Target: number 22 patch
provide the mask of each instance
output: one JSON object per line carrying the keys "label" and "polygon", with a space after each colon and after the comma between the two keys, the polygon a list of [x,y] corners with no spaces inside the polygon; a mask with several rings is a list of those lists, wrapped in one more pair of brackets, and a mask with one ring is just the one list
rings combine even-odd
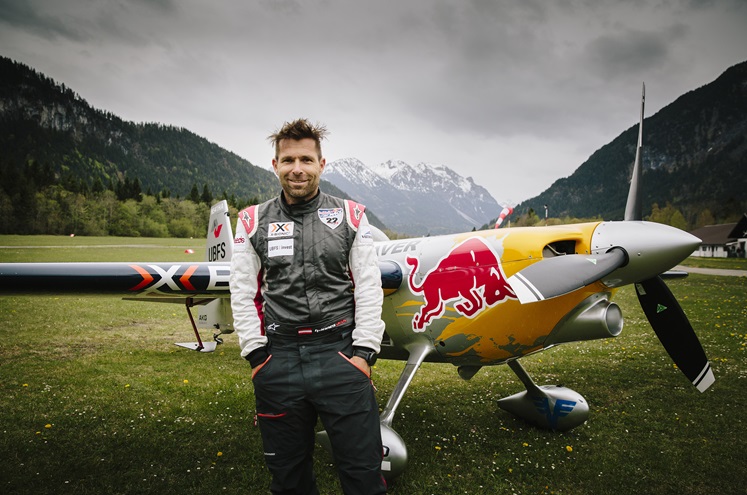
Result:
{"label": "number 22 patch", "polygon": [[318,209],[318,215],[323,224],[334,230],[341,224],[344,216],[343,208],[329,208],[325,209]]}

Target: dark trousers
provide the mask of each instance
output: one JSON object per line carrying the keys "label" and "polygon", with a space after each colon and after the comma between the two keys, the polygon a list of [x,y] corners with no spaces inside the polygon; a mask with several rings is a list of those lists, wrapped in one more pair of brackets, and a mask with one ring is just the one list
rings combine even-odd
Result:
{"label": "dark trousers", "polygon": [[258,422],[262,437],[266,463],[273,477],[271,488],[272,494],[318,495],[312,463],[317,416],[321,419],[330,439],[341,485],[346,495],[370,495],[386,493],[386,485],[380,472],[383,453],[378,410],[371,379],[348,359],[352,354],[352,340],[349,330],[337,340],[330,342],[330,338],[285,338],[271,337],[269,347],[270,357],[264,365],[255,369],[253,379],[256,401]]}

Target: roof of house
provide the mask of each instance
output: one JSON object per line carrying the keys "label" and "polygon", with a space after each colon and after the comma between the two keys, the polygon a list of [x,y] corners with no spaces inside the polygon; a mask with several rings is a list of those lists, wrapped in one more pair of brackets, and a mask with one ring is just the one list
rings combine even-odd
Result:
{"label": "roof of house", "polygon": [[689,233],[701,239],[703,245],[724,245],[737,239],[742,239],[747,238],[747,212],[738,222],[725,224],[705,226],[694,230]]}
{"label": "roof of house", "polygon": [[735,239],[740,238],[747,238],[747,214],[746,212],[736,225],[729,235],[730,237]]}
{"label": "roof of house", "polygon": [[728,223],[730,224],[712,225],[699,228],[690,232],[693,235],[701,239],[703,245],[724,245],[734,239],[730,234],[737,224],[738,223]]}

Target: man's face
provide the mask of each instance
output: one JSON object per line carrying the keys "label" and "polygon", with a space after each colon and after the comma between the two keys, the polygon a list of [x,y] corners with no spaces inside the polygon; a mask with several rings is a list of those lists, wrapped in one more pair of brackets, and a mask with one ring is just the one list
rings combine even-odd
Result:
{"label": "man's face", "polygon": [[324,158],[319,158],[314,139],[307,138],[302,140],[284,139],[279,142],[277,157],[272,161],[273,167],[278,177],[285,196],[286,201],[290,204],[300,203],[311,199],[317,192],[321,174],[326,163]]}

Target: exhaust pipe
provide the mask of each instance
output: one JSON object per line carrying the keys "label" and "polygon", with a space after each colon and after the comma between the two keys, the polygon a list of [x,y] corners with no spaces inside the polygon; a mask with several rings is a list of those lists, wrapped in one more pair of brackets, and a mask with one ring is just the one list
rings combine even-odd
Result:
{"label": "exhaust pipe", "polygon": [[623,326],[623,318],[621,310],[616,303],[609,301],[610,293],[597,293],[584,300],[561,320],[547,337],[544,343],[545,348],[564,343],[615,337],[621,333]]}

